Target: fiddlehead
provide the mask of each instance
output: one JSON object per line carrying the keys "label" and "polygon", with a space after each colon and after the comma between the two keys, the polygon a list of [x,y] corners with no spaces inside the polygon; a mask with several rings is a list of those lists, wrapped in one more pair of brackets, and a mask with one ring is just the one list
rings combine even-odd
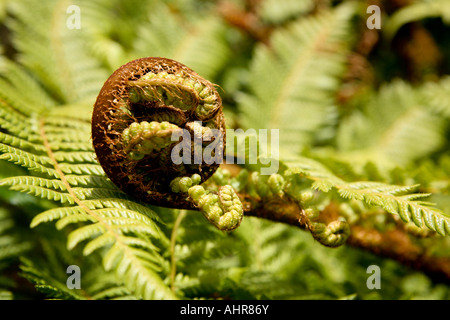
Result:
{"label": "fiddlehead", "polygon": [[207,190],[202,186],[197,184],[200,182],[200,177],[197,173],[190,177],[175,178],[170,184],[173,192],[180,193],[187,193],[194,203],[211,223],[221,230],[228,231],[235,229],[240,225],[243,217],[243,207],[241,202],[233,187],[229,185],[221,186],[216,194]]}
{"label": "fiddlehead", "polygon": [[[132,61],[116,70],[105,83],[95,103],[92,121],[92,138],[98,160],[108,176],[122,191],[148,203],[175,208],[200,209],[213,224],[224,230],[231,230],[238,226],[242,218],[243,212],[239,198],[230,186],[222,187],[216,195],[204,189],[199,184],[207,180],[216,170],[221,162],[225,145],[225,125],[220,96],[213,84],[201,77],[191,69],[173,60],[162,58],[143,58]],[[183,152],[182,161],[174,161],[174,155],[179,156]]]}
{"label": "fiddlehead", "polygon": [[331,247],[336,247],[340,246],[345,243],[350,233],[350,228],[348,224],[345,220],[336,220],[327,224],[319,222],[315,222],[309,221],[308,228],[315,240],[326,246]]}
{"label": "fiddlehead", "polygon": [[311,189],[302,187],[302,184],[298,181],[284,178],[282,174],[261,175],[257,172],[250,172],[245,169],[241,169],[238,174],[234,176],[226,169],[219,168],[205,185],[210,190],[218,190],[223,185],[230,185],[241,194],[244,201],[244,207],[248,205],[254,210],[261,208],[266,212],[271,210],[277,211],[278,217],[287,216],[295,207],[296,215],[296,219],[299,225],[310,232],[314,239],[323,245],[330,247],[337,247],[343,245],[346,241],[350,234],[350,226],[344,217],[337,217],[324,210],[316,209],[323,206],[323,202],[314,193]]}

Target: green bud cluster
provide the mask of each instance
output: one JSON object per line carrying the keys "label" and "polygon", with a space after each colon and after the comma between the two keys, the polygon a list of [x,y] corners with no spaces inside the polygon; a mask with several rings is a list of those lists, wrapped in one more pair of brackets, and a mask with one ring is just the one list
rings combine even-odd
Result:
{"label": "green bud cluster", "polygon": [[243,205],[235,191],[230,185],[221,186],[217,194],[210,192],[200,185],[200,176],[195,174],[190,177],[178,177],[173,180],[170,185],[172,191],[178,193],[187,193],[192,201],[200,210],[208,220],[220,230],[229,231],[237,228],[240,224],[244,215],[243,210]]}
{"label": "green bud cluster", "polygon": [[122,132],[122,143],[127,151],[128,158],[132,160],[140,160],[146,156],[157,152],[175,142],[171,140],[172,132],[180,127],[165,121],[161,122],[153,121],[151,122],[144,121],[140,122],[134,122]]}
{"label": "green bud cluster", "polygon": [[309,222],[309,229],[313,237],[322,244],[329,247],[336,247],[340,246],[345,243],[350,233],[350,228],[348,223],[344,220],[339,220],[333,221],[326,225],[326,224],[318,222]]}
{"label": "green bud cluster", "polygon": [[129,98],[132,103],[136,103],[142,101],[152,101],[157,100],[162,102],[166,105],[171,105],[182,110],[189,110],[194,107],[196,107],[195,113],[201,120],[214,113],[220,106],[220,98],[216,91],[211,89],[207,84],[197,80],[193,77],[186,73],[182,72],[174,74],[163,71],[156,73],[150,72],[144,75],[138,80],[130,82]]}
{"label": "green bud cluster", "polygon": [[285,181],[283,177],[279,174],[273,174],[269,176],[261,175],[257,172],[252,172],[250,176],[250,188],[255,192],[262,198],[277,196],[283,196],[284,194]]}
{"label": "green bud cluster", "polygon": [[178,177],[172,180],[170,184],[170,185],[172,192],[177,193],[188,193],[189,188],[196,185],[200,184],[201,180],[201,176],[198,174],[194,174],[190,177]]}

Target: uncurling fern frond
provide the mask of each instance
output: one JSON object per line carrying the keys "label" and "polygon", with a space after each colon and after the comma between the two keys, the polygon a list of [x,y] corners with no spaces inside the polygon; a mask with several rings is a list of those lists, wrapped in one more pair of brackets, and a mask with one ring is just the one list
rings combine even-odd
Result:
{"label": "uncurling fern frond", "polygon": [[[8,118],[3,120],[5,133],[2,133],[0,148],[2,152],[1,158],[15,163],[30,170],[30,176],[16,176],[8,177],[0,181],[0,185],[16,190],[29,193],[37,197],[60,202],[62,206],[45,211],[35,216],[31,223],[31,227],[36,227],[44,222],[55,221],[58,229],[70,229],[67,247],[72,249],[84,243],[83,253],[88,256],[96,252],[102,252],[104,269],[117,272],[124,280],[125,286],[138,297],[146,299],[172,299],[176,298],[162,280],[164,262],[159,252],[159,247],[151,242],[155,240],[164,242],[165,237],[160,228],[161,221],[150,208],[131,200],[111,183],[105,176],[101,166],[96,163],[90,140],[89,127],[81,120],[72,119],[69,125],[67,118],[49,113],[48,120],[46,115],[37,115],[24,120],[19,114],[14,113]],[[31,141],[18,137],[18,132],[10,129],[20,120],[35,139]],[[67,144],[71,144],[72,148],[67,149]]]}

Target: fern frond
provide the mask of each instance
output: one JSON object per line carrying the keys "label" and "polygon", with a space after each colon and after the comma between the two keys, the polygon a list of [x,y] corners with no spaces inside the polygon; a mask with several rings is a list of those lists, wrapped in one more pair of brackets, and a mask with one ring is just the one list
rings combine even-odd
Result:
{"label": "fern frond", "polygon": [[[106,66],[110,72],[114,71],[117,67],[124,64],[139,55],[132,50],[133,44],[140,36],[140,32],[138,27],[148,22],[148,15],[161,5],[161,2],[132,0],[126,1],[115,0],[111,1],[99,0],[95,1],[81,0],[78,3],[82,9],[83,15],[83,25],[93,40],[89,44],[92,50],[94,56]],[[179,4],[171,3],[171,8],[176,11],[174,7]],[[150,53],[145,53],[146,57]]]}
{"label": "fern frond", "polygon": [[37,164],[41,166],[51,165],[51,163],[50,159],[46,156],[41,155],[37,155],[33,153],[24,151],[22,149],[13,147],[9,145],[5,144],[1,143],[3,144],[0,144],[0,151],[4,154],[11,155],[12,158],[22,159],[20,161],[24,163],[33,163]]}
{"label": "fern frond", "polygon": [[260,3],[258,8],[258,12],[263,21],[267,23],[279,24],[287,21],[294,18],[298,18],[302,14],[306,13],[313,9],[315,4],[313,0],[300,1],[290,0],[285,1],[281,2],[274,0],[265,0]]}
{"label": "fern frond", "polygon": [[[384,194],[389,195],[395,195],[410,192],[416,189],[419,185],[407,186],[401,186],[387,185],[382,183],[372,182],[355,182],[353,183],[346,183],[345,187],[339,186],[339,194],[343,197],[349,199],[363,200],[364,196],[364,192],[368,191],[368,192]],[[416,196],[409,195],[410,199],[417,198]]]}
{"label": "fern frond", "polygon": [[57,143],[58,142],[85,142],[89,141],[90,136],[86,134],[86,130],[83,131],[67,130],[67,128],[60,128],[56,127],[48,126],[46,130],[46,132],[48,139]]}
{"label": "fern frond", "polygon": [[29,227],[33,228],[37,226],[42,223],[49,222],[62,219],[62,218],[73,215],[79,215],[83,214],[83,209],[77,206],[73,206],[75,207],[57,207],[59,208],[50,209],[39,214],[35,216],[32,220]]}
{"label": "fern frond", "polygon": [[[35,288],[47,298],[68,300],[105,299],[136,299],[113,274],[100,270],[101,266],[94,264],[88,259],[84,264],[80,266],[81,276],[81,289],[69,289],[66,282],[68,275],[55,272],[54,268],[58,268],[58,266],[37,263],[30,259],[26,258],[22,258],[21,270],[21,275],[35,285]],[[67,265],[67,262],[58,257],[53,257],[62,265]],[[69,256],[68,259],[75,260],[73,256]]]}
{"label": "fern frond", "polygon": [[53,143],[52,145],[52,149],[56,151],[56,150],[79,151],[77,152],[84,151],[89,151],[93,152],[93,148],[92,144],[85,143],[81,142],[60,142],[58,143]]}
{"label": "fern frond", "polygon": [[120,210],[122,209],[127,210],[134,212],[139,212],[152,219],[152,220],[162,224],[163,222],[159,216],[150,208],[139,203],[128,199],[114,198],[108,198],[104,197],[100,199],[89,200],[85,200],[84,203],[88,208],[92,210],[97,209],[103,209],[107,208],[112,209],[116,208]]}
{"label": "fern frond", "polygon": [[6,260],[16,258],[21,254],[31,248],[31,244],[27,241],[23,241],[14,231],[15,222],[11,217],[9,212],[4,209],[0,210],[0,263],[4,263]]}
{"label": "fern frond", "polygon": [[86,188],[78,187],[76,188],[72,188],[73,192],[78,199],[84,200],[99,199],[106,198],[129,199],[129,197],[127,196],[121,191],[116,188],[117,189],[103,188]]}
{"label": "fern frond", "polygon": [[140,249],[127,249],[127,251],[122,250],[121,246],[116,242],[104,256],[103,261],[105,270],[117,269],[117,277],[123,278],[129,290],[139,296],[145,297],[147,299],[175,299],[174,295],[166,286],[155,271],[152,271],[155,267],[154,263],[150,262],[155,257],[149,256],[147,252]]}
{"label": "fern frond", "polygon": [[250,93],[242,96],[239,101],[239,108],[242,113],[245,127],[255,128],[284,129],[280,133],[280,147],[299,145],[313,140],[312,136],[319,128],[334,123],[335,110],[333,106],[333,95],[339,87],[340,80],[345,71],[346,55],[350,48],[352,41],[351,20],[356,12],[355,7],[348,2],[330,11],[323,11],[319,14],[305,18],[291,24],[285,28],[274,32],[271,37],[271,48],[261,45],[256,48],[250,69],[249,79]]}
{"label": "fern frond", "polygon": [[[43,159],[39,157],[35,157],[35,156],[23,151],[19,150],[13,150],[18,153],[4,153],[0,155],[0,159],[9,161],[22,166],[26,168],[36,172],[43,173],[49,176],[58,178],[59,176],[57,172],[53,169],[45,166],[38,162],[39,161],[46,162],[45,158]],[[35,161],[31,158],[34,158],[38,161]]]}
{"label": "fern frond", "polygon": [[192,16],[186,17],[175,14],[168,5],[160,3],[152,8],[148,21],[141,24],[138,32],[140,36],[136,41],[134,45],[135,51],[142,56],[163,56],[180,62],[189,66],[201,76],[213,81],[231,55],[230,48],[225,40],[227,30],[223,22],[215,18],[215,13],[211,12],[199,14],[199,12],[192,12]]}
{"label": "fern frond", "polygon": [[311,188],[326,192],[330,191],[333,187],[344,183],[344,180],[338,177],[325,166],[319,162],[308,158],[302,157],[292,157],[294,158],[284,160],[283,163],[287,165],[288,169],[285,173],[286,176],[293,174],[304,176],[314,181]]}
{"label": "fern frond", "polygon": [[298,158],[296,162],[284,162],[290,168],[284,172],[284,176],[298,175],[312,181],[311,188],[319,190],[323,192],[329,192],[334,189],[343,199],[364,201],[368,205],[380,207],[390,214],[399,215],[401,219],[405,222],[413,221],[418,228],[424,226],[442,235],[450,235],[450,217],[444,212],[434,207],[434,204],[420,200],[430,195],[423,193],[413,193],[419,185],[402,186],[392,185],[376,182],[369,182],[365,181],[355,182],[348,182],[337,177],[324,166],[311,159],[306,159]]}
{"label": "fern frond", "polygon": [[[160,254],[160,248],[152,242],[164,243],[165,237],[157,223],[162,221],[150,208],[132,201],[106,178],[103,169],[95,160],[90,139],[90,127],[82,120],[75,120],[72,124],[63,120],[64,116],[51,113],[47,115],[20,119],[35,140],[27,140],[25,135],[20,139],[18,130],[8,130],[9,134],[0,135],[0,158],[13,162],[28,169],[31,176],[15,176],[2,179],[0,185],[10,187],[10,189],[28,193],[39,198],[60,202],[65,206],[50,209],[39,214],[32,220],[31,226],[36,227],[45,222],[55,221],[58,230],[71,226],[67,246],[72,250],[83,242],[84,248],[83,253],[89,256],[97,252],[102,252],[105,266],[122,278],[129,293],[144,299],[175,299],[175,295],[171,292],[162,279],[164,261]],[[36,285],[46,294],[59,294],[62,288],[44,283]],[[0,110],[6,110],[7,106],[0,106]],[[12,120],[20,118],[19,114]]]}
{"label": "fern frond", "polygon": [[[14,19],[10,19],[6,22],[14,34],[13,43],[20,50],[19,61],[36,75],[47,90],[60,102],[72,102],[89,97],[94,99],[103,81],[107,77],[107,73],[101,68],[98,62],[85,50],[85,43],[89,35],[83,28],[77,29],[71,29],[66,26],[68,15],[66,11],[70,4],[59,1],[51,1],[44,6],[38,1],[28,1],[24,3],[19,3],[11,7]],[[29,20],[37,23],[36,27],[30,27]]]}
{"label": "fern frond", "polygon": [[[102,168],[99,164],[92,164],[88,163],[80,164],[73,164],[61,163],[60,167],[62,172],[66,174],[77,174],[84,175],[84,174],[88,175],[103,176],[104,172]],[[90,158],[89,161],[93,161]]]}
{"label": "fern frond", "polygon": [[[33,246],[32,242],[24,236],[23,232],[14,219],[14,217],[18,214],[3,207],[0,210],[0,270],[2,273],[7,269],[12,267],[19,262],[19,257],[28,253]],[[10,274],[0,274],[0,300],[10,299],[14,299],[13,290],[18,284],[17,279],[13,279]]]}
{"label": "fern frond", "polygon": [[83,163],[98,163],[95,159],[95,154],[91,152],[87,151],[77,151],[69,152],[71,151],[67,152],[56,152],[54,153],[55,159],[59,162]]}
{"label": "fern frond", "polygon": [[[36,82],[23,68],[16,64],[5,59],[0,59],[0,70],[1,74],[0,79],[0,99],[12,106],[16,109],[27,115],[30,115],[37,112],[43,112],[47,110],[55,104],[51,97]],[[26,90],[22,90],[25,86]]]}
{"label": "fern frond", "polygon": [[72,103],[61,105],[56,108],[52,109],[51,114],[47,114],[45,121],[49,124],[61,127],[75,128],[86,131],[88,126],[89,128],[92,115],[92,107],[91,109],[93,98],[86,98],[79,101]]}
{"label": "fern frond", "polygon": [[352,162],[355,166],[364,165],[370,161],[390,169],[396,165],[405,165],[437,150],[444,144],[445,119],[432,112],[421,95],[405,82],[398,80],[383,86],[364,108],[361,112],[355,111],[350,117],[342,119],[337,134],[336,140],[341,159]]}
{"label": "fern frond", "polygon": [[31,142],[38,142],[42,143],[39,136],[35,132],[33,129],[36,127],[35,123],[18,111],[12,108],[11,105],[7,104],[0,100],[0,125],[6,132],[16,137],[25,139]]}
{"label": "fern frond", "polygon": [[[58,112],[55,110],[51,112],[53,113],[45,118],[45,122],[49,132],[52,126],[57,129],[64,128],[69,128],[80,131],[85,132],[89,131],[90,124],[87,118],[78,119],[71,117],[80,113],[79,112],[77,114],[71,113],[68,105],[63,105],[65,106],[59,108]],[[81,110],[79,105],[76,106],[77,111]],[[85,103],[81,105],[85,105],[88,103]],[[90,114],[87,115],[90,116]]]}
{"label": "fern frond", "polygon": [[430,82],[426,83],[420,88],[423,97],[423,101],[422,103],[431,107],[431,109],[449,119],[450,117],[450,76],[446,76],[437,82]]}
{"label": "fern frond", "polygon": [[103,176],[80,175],[66,175],[66,178],[69,184],[73,186],[96,187],[115,189],[116,189],[116,187],[107,177]]}
{"label": "fern frond", "polygon": [[98,300],[112,299],[117,300],[136,300],[136,297],[135,297],[129,293],[129,292],[125,287],[121,286],[122,287],[114,287],[103,290],[99,292],[92,296],[93,299]]}
{"label": "fern frond", "polygon": [[[43,187],[25,184],[16,184],[10,186],[10,189],[13,190],[27,193],[34,196],[53,201],[57,201],[63,203],[75,204],[73,197],[68,193],[60,192],[50,189]],[[0,182],[0,185],[7,185]]]}

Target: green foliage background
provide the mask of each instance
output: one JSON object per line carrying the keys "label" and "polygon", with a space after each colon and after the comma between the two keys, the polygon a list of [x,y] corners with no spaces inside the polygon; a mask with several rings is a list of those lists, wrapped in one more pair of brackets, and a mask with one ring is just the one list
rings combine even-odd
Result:
{"label": "green foliage background", "polygon": [[[220,87],[229,128],[280,129],[280,158],[285,178],[302,180],[298,184],[321,195],[326,203],[336,203],[348,221],[382,233],[401,227],[425,253],[450,262],[450,140],[450,37],[450,0],[397,1],[263,0],[258,1],[142,0],[27,0],[15,1],[1,0],[0,5],[0,151],[0,297],[10,299],[192,299],[450,299],[449,274],[447,279],[437,278],[422,270],[412,269],[363,247],[359,249],[347,245],[334,249],[323,247],[307,232],[292,226],[247,215],[238,230],[226,234],[215,229],[197,212],[160,208],[137,202],[120,192],[106,177],[94,157],[90,137],[90,119],[94,100],[107,77],[122,64],[139,57],[156,56],[177,59]],[[369,30],[366,25],[368,5],[377,4],[382,7],[382,30]],[[66,285],[68,265],[78,265],[82,273],[81,289],[69,290]],[[381,290],[369,290],[366,284],[370,264],[381,267]],[[67,28],[73,12],[67,10],[72,4],[80,7],[81,29]]]}

